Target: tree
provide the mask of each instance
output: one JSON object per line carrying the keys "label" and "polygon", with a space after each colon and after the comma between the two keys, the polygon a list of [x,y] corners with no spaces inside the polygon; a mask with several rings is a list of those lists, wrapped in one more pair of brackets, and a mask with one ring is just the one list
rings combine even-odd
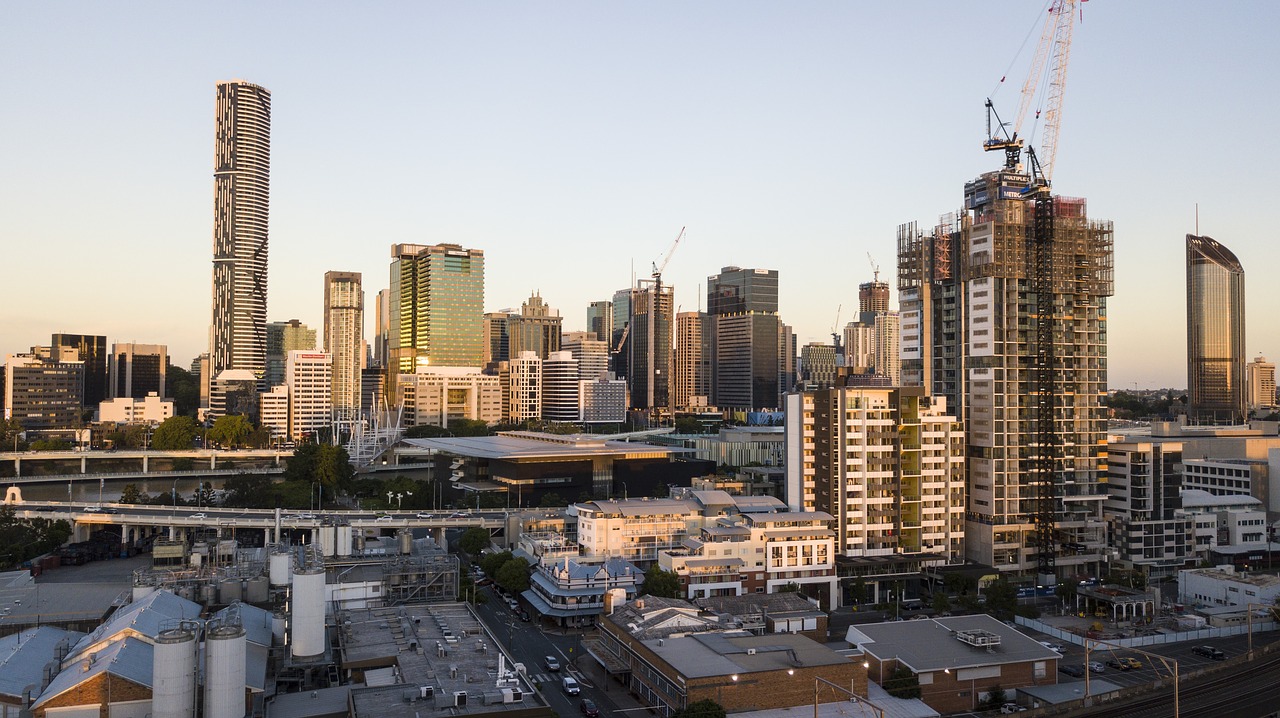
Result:
{"label": "tree", "polygon": [[208,506],[212,504],[214,500],[214,495],[212,483],[208,482],[201,482],[197,488],[193,493],[192,501],[198,506]]}
{"label": "tree", "polygon": [[139,489],[138,485],[134,483],[129,483],[123,488],[119,502],[127,504],[145,504],[150,501],[150,497],[144,492]]}
{"label": "tree", "polygon": [[253,426],[245,415],[229,415],[219,417],[214,423],[208,434],[209,439],[221,445],[236,449],[253,432]]}
{"label": "tree", "polygon": [[340,489],[348,488],[355,472],[350,463],[349,456],[345,448],[331,444],[322,444],[317,447],[314,465],[314,480],[332,493],[336,493]]}
{"label": "tree", "polygon": [[521,593],[529,588],[529,564],[526,559],[517,557],[503,564],[494,577],[494,582],[511,593]]}
{"label": "tree", "polygon": [[865,579],[861,577],[857,577],[854,581],[850,588],[850,601],[855,605],[865,603],[868,599],[868,591]]}
{"label": "tree", "polygon": [[483,550],[491,545],[491,538],[488,530],[481,527],[470,527],[464,531],[459,540],[458,544],[460,549],[470,556],[474,557],[479,555]]}
{"label": "tree", "polygon": [[424,424],[410,427],[404,431],[404,438],[431,438],[450,437],[454,435],[450,430],[439,426]]}
{"label": "tree", "polygon": [[934,611],[940,613],[949,612],[951,608],[950,601],[945,592],[941,590],[934,591],[932,602],[932,607]]}
{"label": "tree", "polygon": [[921,691],[918,676],[905,666],[898,665],[891,674],[889,678],[885,680],[884,687],[889,694],[897,698],[917,698],[921,697]]}
{"label": "tree", "polygon": [[997,710],[1006,702],[1007,698],[1005,691],[997,684],[988,691],[986,700],[982,704],[986,710]]}
{"label": "tree", "polygon": [[985,594],[987,599],[986,605],[988,613],[1001,620],[1011,620],[1016,613],[1017,605],[1017,593],[1015,587],[1003,578],[992,583],[987,589]]}
{"label": "tree", "polygon": [[154,432],[151,442],[151,447],[158,450],[173,451],[191,449],[197,433],[197,425],[193,418],[185,415],[181,416],[174,416],[164,420]]}
{"label": "tree", "polygon": [[24,430],[22,424],[16,419],[6,419],[0,418],[0,450],[6,451],[24,448],[26,443],[22,440],[22,435]]}
{"label": "tree", "polygon": [[479,561],[479,566],[488,576],[495,577],[503,566],[514,558],[513,553],[507,550],[502,552],[485,554]]}
{"label": "tree", "polygon": [[643,589],[646,594],[664,598],[678,598],[680,590],[679,578],[676,573],[662,569],[656,562],[646,571]]}
{"label": "tree", "polygon": [[697,419],[690,417],[682,417],[676,419],[674,423],[675,433],[680,434],[701,434],[705,433],[702,425]]}
{"label": "tree", "polygon": [[165,382],[167,393],[175,401],[175,416],[194,417],[199,404],[200,381],[198,377],[185,369],[169,364],[166,370],[166,377]]}
{"label": "tree", "polygon": [[543,495],[539,503],[540,507],[545,508],[564,507],[568,503],[555,492],[551,492]]}
{"label": "tree", "polygon": [[690,704],[682,710],[676,712],[673,718],[726,718],[726,710],[718,703],[709,699],[703,699]]}

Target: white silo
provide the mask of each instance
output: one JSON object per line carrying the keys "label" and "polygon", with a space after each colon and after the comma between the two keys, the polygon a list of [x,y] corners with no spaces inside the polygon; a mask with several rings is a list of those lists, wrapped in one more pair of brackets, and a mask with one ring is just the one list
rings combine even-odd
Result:
{"label": "white silo", "polygon": [[233,624],[223,624],[206,630],[206,664],[203,718],[244,718],[246,711],[245,691],[246,681],[246,653],[247,643],[246,632],[241,626]]}
{"label": "white silo", "polygon": [[272,587],[281,587],[289,585],[292,568],[292,562],[293,558],[291,553],[283,550],[279,550],[270,554],[269,563],[269,582]]}
{"label": "white silo", "polygon": [[352,533],[352,527],[347,525],[340,525],[335,528],[337,533],[336,540],[336,555],[342,557],[348,557],[352,555],[353,544]]}
{"label": "white silo", "polygon": [[156,590],[155,585],[139,584],[135,584],[132,589],[132,601],[136,602],[141,600]]}
{"label": "white silo", "polygon": [[323,525],[319,527],[319,542],[323,556],[327,557],[331,557],[335,555],[335,526]]}
{"label": "white silo", "polygon": [[153,651],[152,706],[152,718],[193,718],[196,680],[196,647],[195,634],[183,627],[160,632],[156,638]]}
{"label": "white silo", "polygon": [[325,652],[325,574],[322,567],[310,566],[294,572],[291,602],[290,629],[292,644],[292,655],[296,658],[317,657]]}

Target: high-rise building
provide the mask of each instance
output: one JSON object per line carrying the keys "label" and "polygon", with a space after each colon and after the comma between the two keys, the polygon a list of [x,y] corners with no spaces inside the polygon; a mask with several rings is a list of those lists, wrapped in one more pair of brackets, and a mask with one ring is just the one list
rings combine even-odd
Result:
{"label": "high-rise building", "polygon": [[83,401],[86,406],[94,406],[110,396],[109,380],[109,357],[107,349],[107,338],[103,336],[61,333],[54,333],[51,339],[51,347],[57,357],[64,348],[70,348],[74,350],[79,361],[83,362],[84,382]]}
{"label": "high-rise building", "polygon": [[628,327],[631,321],[632,289],[616,290],[611,301],[612,309],[612,329],[610,342],[611,360],[611,369],[618,378],[625,379],[628,375],[628,364],[630,357],[630,350],[627,344],[629,337]]}
{"label": "high-rise building", "polygon": [[587,308],[587,331],[595,335],[596,340],[607,342],[611,341],[613,328],[613,305],[610,300],[592,301]]}
{"label": "high-rise building", "polygon": [[5,419],[18,421],[24,430],[32,432],[67,432],[80,427],[84,405],[84,361],[79,359],[79,350],[73,346],[64,346],[56,351],[46,347],[33,347],[30,353],[10,354],[5,357],[3,406]]}
{"label": "high-rise building", "polygon": [[898,312],[883,311],[876,314],[874,318],[874,373],[888,378],[892,386],[901,386],[900,333],[900,317]]}
{"label": "high-rise building", "polygon": [[579,381],[580,421],[585,424],[600,423],[620,423],[626,420],[627,400],[626,382],[620,380],[599,379]]}
{"label": "high-rise building", "polygon": [[537,354],[541,359],[545,359],[552,353],[560,350],[560,346],[562,318],[557,311],[549,307],[536,291],[522,306],[520,313],[507,315],[508,358],[517,356],[526,351],[531,351]]}
{"label": "high-rise building", "polygon": [[570,351],[574,359],[578,364],[580,379],[585,380],[607,379],[609,375],[609,346],[607,341],[596,340],[596,334],[589,332],[567,332],[562,335],[561,344],[562,350]]}
{"label": "high-rise building", "polygon": [[791,326],[782,323],[779,327],[779,386],[780,394],[779,405],[783,405],[785,395],[793,391],[797,383],[798,376],[797,363],[799,355],[797,339]]}
{"label": "high-rise building", "polygon": [[284,322],[271,322],[266,325],[267,346],[266,361],[266,385],[276,386],[284,383],[288,353],[294,351],[317,351],[317,331],[308,327],[295,318]]}
{"label": "high-rise building", "polygon": [[719,408],[733,410],[773,409],[779,407],[778,364],[779,349],[778,276],[777,270],[747,269],[732,266],[723,268],[719,274],[709,276],[707,282],[707,313],[712,324],[711,359],[712,378],[711,403]]}
{"label": "high-rise building", "polygon": [[361,273],[330,271],[324,277],[324,351],[332,356],[333,363],[332,382],[332,404],[335,418],[349,420],[357,418],[361,407],[361,373],[364,363],[363,315],[364,299]]}
{"label": "high-rise building", "polygon": [[629,351],[627,381],[632,408],[660,412],[671,410],[674,360],[673,362],[674,298],[673,287],[649,280],[640,280],[630,296],[630,318],[627,342]]}
{"label": "high-rise building", "polygon": [[[1007,170],[987,173],[964,185],[964,213],[945,216],[931,232],[920,231],[914,222],[898,227],[898,281],[901,329],[902,383],[923,386],[964,419],[967,444],[968,510],[966,545],[969,559],[1010,572],[1028,573],[1039,569],[1040,546],[1035,523],[1042,485],[1032,465],[1038,447],[1035,409],[1038,395],[1027,367],[1035,349],[1036,299],[1030,291],[1028,243],[1034,229],[1036,202],[1022,193],[1032,179],[1027,174]],[[1107,492],[1101,480],[1106,424],[1101,399],[1107,391],[1106,298],[1113,293],[1112,223],[1089,218],[1083,198],[1053,197],[1053,321],[1063,328],[1055,333],[1055,382],[1056,412],[1053,482],[1058,504],[1054,529],[1056,567],[1060,576],[1098,575],[1105,570],[1106,550],[1101,508]]]}
{"label": "high-rise building", "polygon": [[712,322],[705,312],[681,312],[676,318],[675,378],[675,407],[682,410],[691,407],[707,407],[710,403],[712,366],[711,361]]}
{"label": "high-rise building", "polygon": [[414,374],[398,376],[396,403],[404,408],[404,426],[432,425],[447,428],[454,422],[465,419],[485,422],[491,424],[502,421],[502,390],[499,376],[483,373],[479,367],[439,367],[422,364]]}
{"label": "high-rise building", "polygon": [[579,421],[579,370],[577,362],[570,351],[553,352],[542,363],[542,418],[548,421],[569,423]]}
{"label": "high-rise building", "polygon": [[483,317],[483,366],[491,369],[510,359],[510,342],[508,332],[508,319],[514,312],[507,310],[485,313]]}
{"label": "high-rise building", "polygon": [[843,352],[844,366],[852,374],[874,374],[876,361],[876,335],[874,323],[870,325],[857,321],[847,323],[843,332]]}
{"label": "high-rise building", "polygon": [[265,88],[243,81],[225,81],[216,85],[215,199],[213,236],[212,319],[210,334],[210,373],[204,380],[213,385],[225,370],[247,371],[262,381],[266,372],[266,326],[268,275],[271,95]]}
{"label": "high-rise building", "polygon": [[786,408],[786,499],[792,511],[821,511],[835,517],[837,555],[858,561],[858,575],[894,578],[916,573],[925,565],[963,563],[965,535],[965,436],[957,419],[947,412],[944,398],[927,396],[923,388],[838,387],[788,394]]}
{"label": "high-rise building", "polygon": [[331,427],[333,386],[333,356],[324,352],[291,351],[287,357],[285,386],[288,394],[289,415],[288,436],[295,441],[315,437],[320,430]]}
{"label": "high-rise building", "polygon": [[1107,447],[1107,496],[1104,507],[1113,549],[1120,568],[1138,570],[1151,579],[1173,576],[1190,561],[1195,562],[1194,529],[1192,520],[1183,510],[1181,465],[1184,446],[1178,442],[1149,442],[1125,440],[1110,442]]}
{"label": "high-rise building", "polygon": [[1206,424],[1241,423],[1246,419],[1245,369],[1245,312],[1244,271],[1237,257],[1223,245],[1209,237],[1188,234],[1186,238],[1188,389],[1188,414],[1193,422]]}
{"label": "high-rise building", "polygon": [[812,342],[801,347],[800,358],[800,371],[801,379],[806,389],[829,387],[834,384],[837,373],[837,359],[834,345]]}
{"label": "high-rise building", "polygon": [[419,364],[454,367],[482,367],[484,359],[483,333],[484,251],[475,249],[466,249],[456,244],[422,245],[398,244],[392,246],[389,311],[391,321],[389,347],[391,376],[413,373]]}
{"label": "high-rise building", "polygon": [[375,316],[375,335],[372,348],[374,361],[374,366],[381,368],[386,366],[389,360],[388,353],[388,347],[390,335],[390,323],[389,310],[390,292],[387,288],[379,291],[376,297]]}
{"label": "high-rise building", "polygon": [[888,283],[879,281],[877,277],[874,281],[859,284],[859,321],[866,323],[871,323],[875,314],[890,311],[890,288]]}
{"label": "high-rise building", "polygon": [[109,361],[109,393],[112,398],[122,398],[145,399],[151,392],[162,398],[166,396],[166,379],[168,362],[167,347],[163,345],[157,345],[130,343],[118,343],[112,345]]}
{"label": "high-rise building", "polygon": [[505,418],[514,423],[518,423],[542,418],[542,394],[543,390],[542,369],[543,360],[534,352],[525,351],[503,365],[502,376],[505,382],[504,391]]}
{"label": "high-rise building", "polygon": [[1247,365],[1248,389],[1248,404],[1250,410],[1256,412],[1265,410],[1276,406],[1276,365],[1266,361],[1265,357],[1259,356]]}

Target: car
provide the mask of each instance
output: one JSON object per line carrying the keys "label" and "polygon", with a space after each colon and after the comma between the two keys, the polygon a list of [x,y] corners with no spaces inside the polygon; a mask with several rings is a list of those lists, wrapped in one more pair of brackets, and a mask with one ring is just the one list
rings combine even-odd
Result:
{"label": "car", "polygon": [[560,671],[560,663],[554,656],[545,656],[544,661],[545,667],[552,672],[556,672]]}
{"label": "car", "polygon": [[1226,657],[1224,652],[1217,648],[1210,646],[1198,646],[1193,649],[1193,653],[1216,660],[1224,660]]}
{"label": "car", "polygon": [[1130,670],[1128,663],[1116,658],[1112,658],[1106,661],[1106,665],[1112,668],[1124,671]]}
{"label": "car", "polygon": [[1086,664],[1087,669],[1092,673],[1098,674],[1105,673],[1105,668],[1102,663],[1095,661],[1091,661]]}
{"label": "car", "polygon": [[430,519],[434,518],[433,514],[425,513],[418,513],[415,518],[422,519]]}
{"label": "car", "polygon": [[580,712],[587,718],[599,718],[600,712],[595,703],[589,699],[582,699],[580,706]]}
{"label": "car", "polygon": [[115,508],[111,507],[103,508],[103,512],[109,514],[118,514],[119,510]]}
{"label": "car", "polygon": [[103,511],[102,507],[96,506],[88,506],[83,509],[86,512],[95,513],[99,513]]}
{"label": "car", "polygon": [[1122,670],[1136,670],[1141,669],[1145,666],[1141,662],[1131,657],[1122,657],[1116,660],[1123,666]]}
{"label": "car", "polygon": [[573,677],[567,676],[562,677],[562,690],[568,695],[580,695],[580,685]]}
{"label": "car", "polygon": [[1013,714],[1019,712],[1023,712],[1027,710],[1027,708],[1012,702],[1006,702],[1001,706],[1000,711],[1001,714]]}
{"label": "car", "polygon": [[1059,671],[1069,676],[1078,678],[1084,676],[1085,672],[1083,668],[1079,666],[1068,664],[1059,664]]}
{"label": "car", "polygon": [[531,622],[531,614],[526,611],[521,611],[520,616],[521,621],[526,622]]}
{"label": "car", "polygon": [[449,518],[454,519],[463,518],[467,518],[468,514],[456,512],[449,516]]}
{"label": "car", "polygon": [[519,603],[514,599],[509,599],[508,604],[509,608],[514,612],[519,610]]}
{"label": "car", "polygon": [[1046,641],[1042,641],[1041,644],[1045,647],[1060,654],[1065,653],[1065,648],[1060,644],[1050,642]]}
{"label": "car", "polygon": [[376,517],[375,522],[389,522],[394,520],[393,516],[387,515],[383,515]]}
{"label": "car", "polygon": [[204,513],[197,513],[189,516],[188,518],[193,519],[200,520],[207,519],[207,515]]}

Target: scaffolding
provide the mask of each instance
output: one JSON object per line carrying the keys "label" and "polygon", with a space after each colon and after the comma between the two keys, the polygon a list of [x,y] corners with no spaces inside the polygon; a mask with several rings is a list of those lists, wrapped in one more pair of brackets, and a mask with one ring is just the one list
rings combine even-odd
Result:
{"label": "scaffolding", "polygon": [[442,554],[397,557],[382,564],[384,602],[388,606],[432,602],[452,602],[458,599],[459,587],[459,563],[456,555]]}

